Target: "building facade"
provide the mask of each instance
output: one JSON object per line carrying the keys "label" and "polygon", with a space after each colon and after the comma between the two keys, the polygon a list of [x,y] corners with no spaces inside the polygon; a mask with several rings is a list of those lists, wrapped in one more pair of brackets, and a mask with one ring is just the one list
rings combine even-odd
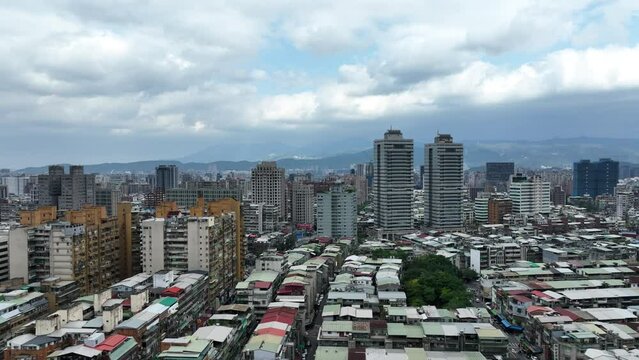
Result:
{"label": "building facade", "polygon": [[353,189],[342,186],[333,186],[329,191],[317,193],[317,235],[323,237],[337,238],[342,237],[356,237],[357,233],[357,202],[356,193]]}
{"label": "building facade", "polygon": [[177,188],[179,181],[179,176],[178,169],[176,165],[159,165],[156,169],[156,188],[160,189],[165,192],[169,189]]}
{"label": "building facade", "polygon": [[279,220],[284,220],[286,216],[285,181],[285,172],[283,168],[278,168],[276,162],[272,161],[265,161],[258,164],[251,172],[251,181],[252,199],[253,203],[263,203],[267,205],[272,205],[277,208]]}
{"label": "building facade", "polygon": [[512,209],[514,215],[525,215],[546,214],[550,213],[550,183],[543,181],[540,176],[534,176],[530,177],[520,174],[516,174],[511,179],[509,195],[512,200]]}
{"label": "building facade", "polygon": [[578,196],[589,195],[593,198],[603,194],[613,195],[615,186],[617,185],[619,178],[619,162],[604,158],[596,162],[592,162],[589,160],[582,160],[573,164],[573,181],[572,196]]}
{"label": "building facade", "polygon": [[462,213],[463,185],[463,145],[459,143],[454,143],[452,136],[445,134],[438,134],[435,138],[433,143],[425,145],[424,183],[425,209],[424,222],[427,227],[444,230],[457,230],[463,228]]}
{"label": "building facade", "polygon": [[405,139],[400,131],[391,129],[386,132],[383,139],[374,140],[374,166],[373,185],[374,207],[376,226],[385,234],[403,233],[412,230],[412,203],[413,177],[413,162],[414,152],[412,139]]}
{"label": "building facade", "polygon": [[292,213],[292,225],[303,224],[314,224],[314,209],[315,199],[314,188],[312,184],[306,184],[299,182],[293,182],[291,191]]}
{"label": "building facade", "polygon": [[96,200],[95,195],[96,187],[94,174],[85,175],[83,166],[70,166],[69,174],[65,174],[64,166],[58,165],[49,166],[48,175],[39,175],[37,180],[38,198],[38,204],[41,206],[55,206],[60,210],[78,210],[87,205],[94,205]]}

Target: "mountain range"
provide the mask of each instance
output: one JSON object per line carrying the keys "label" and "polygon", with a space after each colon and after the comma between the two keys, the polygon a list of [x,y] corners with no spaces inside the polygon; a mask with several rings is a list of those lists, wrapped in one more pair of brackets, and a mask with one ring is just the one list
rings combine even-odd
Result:
{"label": "mountain range", "polygon": [[[566,168],[571,167],[573,162],[583,159],[594,160],[605,157],[627,163],[639,163],[639,139],[588,138],[575,138],[553,139],[538,141],[464,141],[464,161],[466,167],[471,168],[481,166],[490,161],[512,161],[519,167],[527,168],[558,167]],[[210,153],[207,161],[207,151],[203,150],[190,156],[177,160],[156,160],[121,163],[105,163],[85,165],[85,173],[136,172],[152,172],[158,164],[175,164],[183,171],[207,171],[215,169],[222,171],[232,170],[243,171],[249,170],[256,165],[258,161],[212,161],[213,158],[220,158],[216,150],[216,156]],[[348,169],[354,164],[372,161],[372,148],[364,150],[319,157],[302,155],[285,157],[278,157],[272,153],[265,153],[263,159],[277,160],[278,165],[289,170],[325,170],[330,169],[339,170]],[[416,168],[423,163],[423,143],[415,143],[415,162]],[[29,174],[38,174],[47,172],[46,166],[25,168],[17,171]],[[191,159],[199,159],[196,161],[188,161]]]}

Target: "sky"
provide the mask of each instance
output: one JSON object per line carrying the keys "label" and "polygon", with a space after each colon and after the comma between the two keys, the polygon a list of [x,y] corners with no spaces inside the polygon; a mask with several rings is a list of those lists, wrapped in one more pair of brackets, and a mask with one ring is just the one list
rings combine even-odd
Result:
{"label": "sky", "polygon": [[254,0],[216,1],[45,1],[4,1],[0,8],[0,167],[16,168],[54,163],[91,163],[162,159],[189,159],[192,153],[214,160],[251,160],[288,155],[315,156],[365,149],[389,127],[402,129],[405,136],[423,142],[432,139],[437,131],[448,132],[460,140],[504,139],[513,140],[563,138],[584,136],[639,139],[639,0],[556,1],[485,0],[481,1],[427,0],[359,1]]}

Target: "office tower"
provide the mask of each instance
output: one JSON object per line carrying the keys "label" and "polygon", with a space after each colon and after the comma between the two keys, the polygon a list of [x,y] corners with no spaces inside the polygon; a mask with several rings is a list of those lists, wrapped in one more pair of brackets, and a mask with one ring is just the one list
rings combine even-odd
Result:
{"label": "office tower", "polygon": [[49,175],[39,175],[37,180],[38,196],[38,204],[42,206],[50,205],[55,206],[60,210],[79,210],[85,205],[95,205],[95,175],[91,174],[85,176],[83,166],[70,166],[69,174],[65,174],[63,166],[57,165],[49,166]]}
{"label": "office tower", "polygon": [[317,236],[333,238],[348,237],[356,237],[357,233],[357,204],[356,193],[353,189],[338,185],[330,188],[330,190],[323,192],[317,193]]}
{"label": "office tower", "polygon": [[291,191],[292,195],[291,197],[292,203],[292,225],[305,224],[314,224],[314,207],[315,199],[314,188],[312,184],[306,184],[299,182],[293,182]]}
{"label": "office tower", "polygon": [[572,196],[578,196],[589,195],[593,198],[603,194],[613,195],[615,186],[617,185],[619,178],[619,162],[607,158],[603,158],[596,162],[592,162],[588,160],[582,160],[573,164],[573,187]]}
{"label": "office tower", "polygon": [[510,176],[514,174],[514,163],[510,162],[486,162],[486,189],[489,191],[503,192],[507,191],[507,186],[510,179]]}
{"label": "office tower", "polygon": [[236,219],[234,213],[226,212],[219,216],[199,217],[179,217],[155,218],[142,221],[142,262],[143,272],[152,273],[162,270],[172,270],[176,272],[197,271],[206,271],[210,277],[210,294],[215,306],[227,301],[230,295],[230,291],[235,288],[236,260]]}
{"label": "office tower", "polygon": [[522,174],[516,174],[511,177],[509,196],[512,200],[512,209],[514,215],[524,215],[547,214],[550,212],[550,183],[542,181],[541,177],[537,175],[530,177],[530,178]]}
{"label": "office tower", "polygon": [[95,202],[96,206],[101,206],[106,208],[107,212],[107,216],[111,217],[116,215],[118,203],[122,200],[122,193],[119,189],[103,188],[97,188],[95,195]]}
{"label": "office tower", "polygon": [[425,145],[424,183],[425,201],[425,225],[434,229],[447,230],[457,230],[463,228],[462,213],[463,185],[463,145],[459,143],[454,143],[451,134],[438,134],[435,138],[433,143]]}
{"label": "office tower", "polygon": [[8,189],[7,185],[0,185],[0,199],[6,199],[8,196]]}
{"label": "office tower", "polygon": [[286,219],[285,180],[285,172],[283,168],[278,168],[276,162],[272,161],[265,161],[260,163],[252,170],[251,175],[252,203],[263,203],[267,205],[272,205],[276,207],[278,212],[279,221]]}
{"label": "office tower", "polygon": [[558,205],[565,205],[566,203],[566,191],[559,185],[557,185],[553,187],[551,194],[552,204],[557,206]]}
{"label": "office tower", "polygon": [[502,194],[498,194],[490,198],[488,202],[488,224],[502,224],[504,216],[512,213],[512,200],[508,197]]}
{"label": "office tower", "polygon": [[161,190],[165,192],[169,189],[172,189],[178,187],[178,169],[176,165],[159,165],[156,169],[156,188]]}
{"label": "office tower", "polygon": [[413,139],[403,139],[401,131],[391,129],[386,132],[383,139],[374,140],[374,167],[373,184],[374,210],[376,218],[376,226],[381,229],[383,234],[393,234],[407,232],[412,229],[412,195],[414,186],[413,181]]}

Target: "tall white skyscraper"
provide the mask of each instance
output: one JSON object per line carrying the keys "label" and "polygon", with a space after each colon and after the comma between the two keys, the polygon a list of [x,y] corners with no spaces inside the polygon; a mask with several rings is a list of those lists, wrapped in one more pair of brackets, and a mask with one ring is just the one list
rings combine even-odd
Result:
{"label": "tall white skyscraper", "polygon": [[265,161],[260,163],[251,171],[252,203],[263,203],[267,205],[273,205],[277,207],[280,220],[284,220],[286,216],[285,187],[285,172],[283,168],[278,168],[275,161]]}
{"label": "tall white skyscraper", "polygon": [[462,208],[463,190],[463,145],[459,143],[454,143],[451,134],[439,134],[434,138],[434,143],[425,145],[424,166],[424,173],[423,178],[424,186],[425,208],[424,222],[427,227],[442,230],[463,230]]}
{"label": "tall white skyscraper", "polygon": [[550,213],[550,182],[542,181],[541,177],[536,175],[530,178],[521,174],[517,174],[511,177],[510,187],[509,193],[512,200],[512,212],[516,215],[534,215],[539,213],[544,214]]}
{"label": "tall white skyscraper", "polygon": [[413,176],[413,139],[404,139],[400,130],[391,129],[386,132],[383,139],[374,140],[374,160],[373,165],[374,169],[373,182],[374,210],[376,217],[376,224],[383,234],[393,234],[406,232],[412,230],[412,197],[414,185]]}
{"label": "tall white skyscraper", "polygon": [[317,235],[335,238],[344,237],[355,237],[357,234],[357,201],[355,189],[346,188],[343,186],[334,186],[328,191],[317,193]]}

